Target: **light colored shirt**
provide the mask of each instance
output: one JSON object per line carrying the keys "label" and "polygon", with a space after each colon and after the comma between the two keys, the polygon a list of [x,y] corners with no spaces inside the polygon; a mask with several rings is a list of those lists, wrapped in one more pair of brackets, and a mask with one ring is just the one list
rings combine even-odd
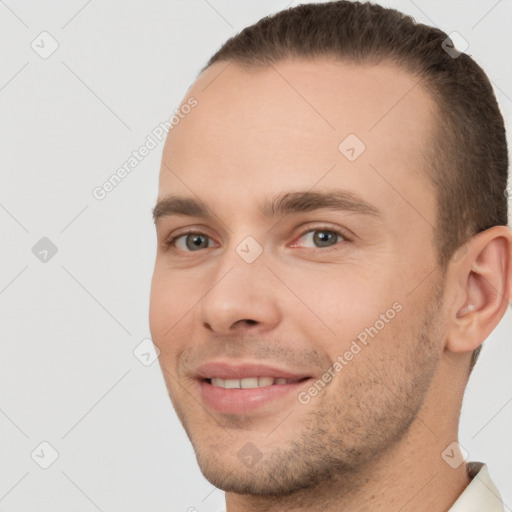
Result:
{"label": "light colored shirt", "polygon": [[469,477],[473,479],[457,500],[447,512],[504,512],[504,506],[499,492],[490,477],[486,464],[479,462],[469,462],[467,466]]}

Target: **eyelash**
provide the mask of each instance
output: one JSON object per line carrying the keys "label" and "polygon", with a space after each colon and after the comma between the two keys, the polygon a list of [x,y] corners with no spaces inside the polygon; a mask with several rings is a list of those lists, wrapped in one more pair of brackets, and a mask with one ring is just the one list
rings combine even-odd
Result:
{"label": "eyelash", "polygon": [[[319,227],[311,228],[304,231],[298,236],[298,240],[302,238],[308,233],[318,231],[323,232],[334,233],[343,239],[333,245],[325,248],[320,247],[314,248],[304,248],[316,251],[327,252],[338,249],[338,245],[342,242],[349,242],[351,240],[343,231],[326,226],[321,226]],[[180,233],[164,242],[165,247],[171,248],[175,251],[181,251],[175,247],[176,241],[181,238],[188,235],[201,235],[211,239],[207,234],[199,231],[192,230]],[[182,251],[183,252],[191,254],[195,252],[200,252],[199,251]]]}

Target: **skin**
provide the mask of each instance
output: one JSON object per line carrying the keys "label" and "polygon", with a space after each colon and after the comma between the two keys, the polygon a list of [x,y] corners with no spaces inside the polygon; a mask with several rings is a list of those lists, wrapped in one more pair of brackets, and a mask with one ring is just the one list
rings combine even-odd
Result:
{"label": "skin", "polygon": [[[507,227],[494,227],[473,237],[461,256],[450,264],[444,277],[437,264],[435,250],[435,192],[429,181],[423,151],[433,133],[437,113],[434,102],[415,77],[388,62],[369,67],[319,58],[315,61],[285,60],[270,67],[247,70],[226,61],[214,64],[201,75],[184,97],[194,96],[199,104],[169,132],[163,155],[158,200],[173,194],[202,199],[214,215],[213,219],[163,215],[156,220],[158,248],[151,290],[150,323],[153,340],[161,352],[159,360],[172,403],[195,449],[200,468],[209,481],[226,491],[227,512],[244,511],[447,511],[470,482],[464,463],[454,470],[440,455],[458,437],[458,420],[472,351],[493,331],[506,310],[511,290],[511,233]],[[194,369],[210,360],[265,362],[319,379],[365,328],[373,325],[396,302],[403,307],[308,404],[301,404],[295,392],[246,414],[223,414],[209,409],[201,400]],[[327,191],[338,188],[357,194],[383,212],[381,217],[325,209],[267,219],[258,213],[259,203],[281,193],[300,190]],[[174,249],[165,242],[189,228],[208,236],[208,247],[190,250],[184,236]],[[352,163],[337,148],[350,132],[365,142],[366,150]],[[249,265],[235,249],[249,235],[262,247],[263,253]],[[329,246],[318,246],[312,236],[328,229],[350,230],[351,239],[335,238]],[[236,455],[250,441],[262,458],[250,468]]]}

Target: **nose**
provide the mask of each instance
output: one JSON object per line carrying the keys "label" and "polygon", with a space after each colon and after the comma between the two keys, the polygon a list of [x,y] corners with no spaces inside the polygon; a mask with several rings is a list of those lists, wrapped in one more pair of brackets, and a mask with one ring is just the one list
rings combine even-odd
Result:
{"label": "nose", "polygon": [[229,261],[225,261],[220,270],[216,273],[208,291],[199,305],[198,313],[203,326],[218,335],[240,334],[241,331],[246,330],[261,332],[273,329],[279,323],[281,316],[279,305],[279,288],[275,282],[275,278],[266,266],[262,257],[251,263],[246,263],[236,253]]}

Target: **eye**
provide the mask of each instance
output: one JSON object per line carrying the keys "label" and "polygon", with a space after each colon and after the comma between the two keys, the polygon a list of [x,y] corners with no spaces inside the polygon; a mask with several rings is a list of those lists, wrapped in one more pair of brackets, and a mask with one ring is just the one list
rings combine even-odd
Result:
{"label": "eye", "polygon": [[[303,240],[302,244],[295,242],[290,247],[306,247],[310,244],[314,244],[311,248],[316,249],[324,248],[328,249],[344,241],[350,240],[344,233],[335,229],[324,227],[314,229],[310,229],[302,233],[298,240]],[[165,242],[165,245],[186,253],[195,252],[216,246],[210,237],[204,233],[196,231],[188,231],[180,234],[171,238]]]}
{"label": "eye", "polygon": [[[305,232],[300,236],[299,240],[304,239],[306,243],[310,243],[314,244],[312,248],[328,248],[339,243],[339,242],[349,240],[344,234],[339,231],[333,229],[321,228],[316,228]],[[293,247],[297,245],[295,242],[292,246]]]}
{"label": "eye", "polygon": [[166,242],[166,245],[176,247],[181,250],[187,252],[195,252],[198,250],[208,248],[213,246],[208,243],[211,241],[211,238],[203,233],[197,232],[186,232],[172,238]]}

